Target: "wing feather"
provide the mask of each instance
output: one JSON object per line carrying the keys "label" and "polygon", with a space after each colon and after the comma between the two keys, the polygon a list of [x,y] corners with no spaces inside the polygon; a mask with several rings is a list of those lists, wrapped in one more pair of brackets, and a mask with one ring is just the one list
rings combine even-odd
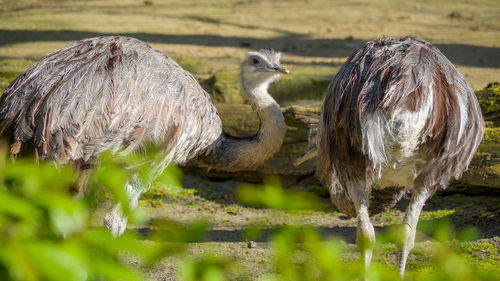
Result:
{"label": "wing feather", "polygon": [[5,133],[9,132],[14,140],[23,143],[32,142],[42,157],[59,162],[83,160],[88,161],[104,150],[132,152],[149,141],[166,145],[161,163],[162,168],[170,162],[183,163],[203,152],[222,132],[221,121],[209,96],[199,85],[195,79],[172,60],[139,40],[125,37],[97,37],[76,42],[50,55],[21,75],[10,85],[0,100],[0,130]]}
{"label": "wing feather", "polygon": [[[402,147],[425,155],[414,184],[434,188],[445,187],[450,179],[457,178],[466,170],[481,140],[484,123],[477,99],[464,78],[455,67],[438,49],[422,39],[409,37],[401,39],[383,38],[368,42],[363,48],[355,52],[341,68],[329,85],[324,101],[318,131],[320,156],[318,168],[318,174],[324,182],[331,183],[340,201],[344,202],[346,182],[358,181],[370,183],[375,171],[387,166],[391,159],[387,150],[397,150]],[[414,132],[409,132],[408,128],[412,128]]]}

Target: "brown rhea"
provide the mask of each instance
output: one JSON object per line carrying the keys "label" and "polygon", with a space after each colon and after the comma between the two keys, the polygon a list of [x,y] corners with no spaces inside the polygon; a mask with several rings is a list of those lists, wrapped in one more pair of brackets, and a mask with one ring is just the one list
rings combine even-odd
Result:
{"label": "brown rhea", "polygon": [[367,43],[364,47],[354,52],[341,68],[329,85],[323,104],[318,131],[319,160],[317,174],[329,188],[332,201],[340,211],[358,219],[357,242],[367,268],[370,264],[375,233],[369,216],[393,207],[407,191],[411,193],[411,199],[407,209],[401,237],[398,259],[400,274],[404,274],[407,257],[414,244],[417,221],[426,200],[438,190],[446,188],[450,180],[458,178],[467,168],[482,139],[484,122],[476,96],[464,78],[450,61],[435,47],[422,39],[411,37],[399,39],[384,37]]}
{"label": "brown rhea", "polygon": [[[197,158],[211,168],[223,170],[237,170],[260,165],[278,151],[282,143],[286,130],[284,119],[279,106],[267,91],[269,84],[278,79],[281,73],[289,73],[280,64],[281,53],[270,50],[248,52],[241,69],[241,75],[244,92],[261,120],[260,130],[253,136],[246,138],[233,137],[223,132],[221,120],[209,95],[198,83],[195,78],[171,59],[143,42],[133,38],[114,36],[85,39],[71,44],[51,54],[15,79],[0,99],[0,133],[12,141],[11,154],[15,156],[34,152],[40,158],[60,163],[71,163],[84,172],[76,190],[82,194],[93,162],[103,151],[130,153],[151,142],[163,146],[159,160],[150,162],[150,175],[146,182],[140,182],[136,177],[125,186],[132,208],[136,205],[139,197],[162,170],[170,163],[183,164],[192,159]],[[120,206],[116,206],[106,218],[106,224],[116,236],[125,230],[127,219],[121,215]]]}

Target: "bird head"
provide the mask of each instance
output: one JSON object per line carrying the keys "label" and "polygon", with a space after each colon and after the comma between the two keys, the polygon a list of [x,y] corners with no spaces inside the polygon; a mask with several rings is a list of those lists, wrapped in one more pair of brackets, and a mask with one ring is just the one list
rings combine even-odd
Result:
{"label": "bird head", "polygon": [[279,78],[281,74],[287,74],[290,72],[281,66],[280,61],[281,57],[281,53],[273,50],[262,49],[262,50],[248,52],[244,62],[242,66],[242,79],[246,82],[248,86],[253,87],[263,84],[269,84],[275,81]]}

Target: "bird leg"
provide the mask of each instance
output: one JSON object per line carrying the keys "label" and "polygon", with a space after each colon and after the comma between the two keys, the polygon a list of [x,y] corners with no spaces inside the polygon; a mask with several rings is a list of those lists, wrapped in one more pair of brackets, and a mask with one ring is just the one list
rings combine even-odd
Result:
{"label": "bird leg", "polygon": [[422,209],[427,199],[429,198],[430,194],[425,188],[417,188],[419,189],[414,189],[412,194],[411,199],[406,211],[402,234],[398,243],[399,252],[398,255],[398,263],[400,276],[403,277],[404,275],[407,258],[410,252],[414,246],[415,240],[416,229],[419,217]]}
{"label": "bird leg", "polygon": [[71,193],[73,193],[75,197],[80,199],[84,197],[87,188],[91,173],[91,169],[90,168],[81,170],[79,175],[78,180],[76,187],[75,187],[71,189]]}
{"label": "bird leg", "polygon": [[357,230],[356,243],[361,254],[363,258],[365,269],[366,271],[370,267],[372,255],[373,246],[375,242],[375,233],[374,228],[370,220],[369,213],[369,192],[365,185],[360,183],[354,183],[349,185],[348,191],[351,198],[356,209],[358,224]]}
{"label": "bird leg", "polygon": [[[123,214],[122,207],[120,203],[114,205],[111,211],[105,216],[104,221],[105,225],[109,230],[114,237],[117,237],[121,235],[125,232],[128,220],[127,216]],[[139,179],[135,175],[132,180],[126,183],[125,190],[129,199],[129,208],[134,209],[137,205],[141,194],[148,190],[149,184],[146,185],[141,183]]]}
{"label": "bird leg", "polygon": [[91,162],[87,162],[79,161],[75,164],[75,169],[79,171],[78,180],[76,186],[72,186],[70,189],[70,193],[74,195],[76,198],[81,199],[85,194],[91,174],[92,170],[91,168],[92,166]]}

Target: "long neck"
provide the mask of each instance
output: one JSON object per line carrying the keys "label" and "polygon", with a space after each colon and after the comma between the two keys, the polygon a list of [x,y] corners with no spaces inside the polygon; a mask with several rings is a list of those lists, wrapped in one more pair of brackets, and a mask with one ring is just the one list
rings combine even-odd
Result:
{"label": "long neck", "polygon": [[223,133],[209,154],[205,159],[208,165],[214,168],[224,170],[236,170],[258,166],[278,152],[282,144],[286,131],[286,126],[283,115],[277,102],[268,94],[267,89],[270,81],[262,83],[253,83],[252,80],[242,75],[242,85],[246,95],[250,102],[253,109],[257,114],[260,120],[260,127],[258,132],[253,136],[245,138],[235,137]]}

